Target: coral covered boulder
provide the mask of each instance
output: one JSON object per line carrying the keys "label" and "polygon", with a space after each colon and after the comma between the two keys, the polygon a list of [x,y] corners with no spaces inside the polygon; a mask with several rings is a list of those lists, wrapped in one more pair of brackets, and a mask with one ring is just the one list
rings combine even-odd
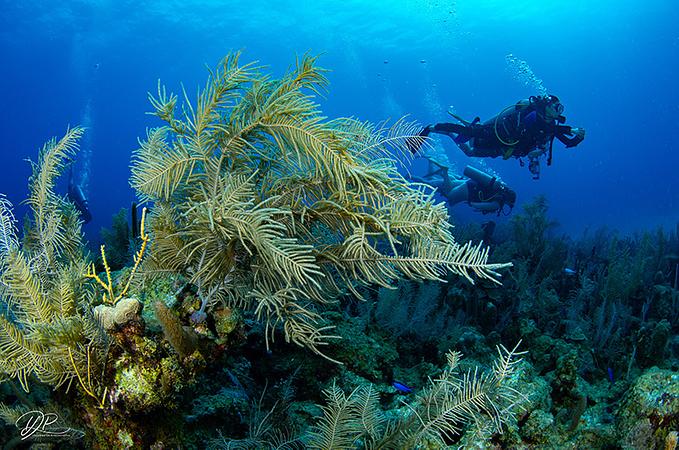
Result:
{"label": "coral covered boulder", "polygon": [[618,431],[622,448],[642,448],[646,449],[663,448],[668,434],[675,430],[679,429],[679,373],[672,371],[655,368],[650,369],[637,379],[635,384],[627,393],[618,412]]}

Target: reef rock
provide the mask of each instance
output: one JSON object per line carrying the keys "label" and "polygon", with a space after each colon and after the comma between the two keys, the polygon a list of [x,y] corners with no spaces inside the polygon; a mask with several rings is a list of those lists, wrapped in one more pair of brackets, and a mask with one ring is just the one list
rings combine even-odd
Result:
{"label": "reef rock", "polygon": [[618,412],[618,421],[617,426],[620,440],[623,449],[652,448],[663,448],[665,440],[670,433],[679,429],[679,373],[654,367],[650,369],[637,379],[634,385],[627,393]]}

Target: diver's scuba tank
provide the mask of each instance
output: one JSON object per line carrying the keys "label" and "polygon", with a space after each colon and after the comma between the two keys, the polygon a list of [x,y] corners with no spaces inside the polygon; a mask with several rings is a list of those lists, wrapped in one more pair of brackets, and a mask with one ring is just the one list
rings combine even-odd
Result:
{"label": "diver's scuba tank", "polygon": [[484,214],[493,213],[499,213],[502,207],[501,203],[496,201],[490,202],[468,202],[471,207]]}
{"label": "diver's scuba tank", "polygon": [[475,183],[467,188],[470,190],[470,205],[485,214],[485,213],[497,211],[499,215],[505,205],[509,206],[511,213],[516,201],[516,193],[512,190],[504,183],[496,178],[470,166],[466,166],[462,173]]}
{"label": "diver's scuba tank", "polygon": [[477,183],[481,189],[486,190],[490,189],[497,180],[496,177],[493,177],[475,168],[470,166],[466,166],[463,172],[463,174]]}

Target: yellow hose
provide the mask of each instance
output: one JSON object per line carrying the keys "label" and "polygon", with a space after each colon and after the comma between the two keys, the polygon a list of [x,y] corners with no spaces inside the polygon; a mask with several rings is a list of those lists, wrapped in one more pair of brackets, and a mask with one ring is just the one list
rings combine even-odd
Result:
{"label": "yellow hose", "polygon": [[497,138],[502,144],[510,147],[516,145],[519,141],[521,139],[518,139],[514,142],[512,143],[504,141],[500,136],[498,132],[497,126],[499,118],[508,110],[516,107],[516,105],[512,105],[503,109],[496,117],[494,121],[494,131]]}

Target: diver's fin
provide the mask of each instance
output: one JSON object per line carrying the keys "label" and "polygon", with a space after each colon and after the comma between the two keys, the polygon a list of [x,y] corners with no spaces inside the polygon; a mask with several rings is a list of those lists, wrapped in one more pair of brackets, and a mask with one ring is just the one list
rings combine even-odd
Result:
{"label": "diver's fin", "polygon": [[452,112],[452,111],[448,110],[447,113],[456,120],[466,126],[471,126],[479,123],[480,122],[480,118],[479,117],[475,117],[471,122],[464,119]]}
{"label": "diver's fin", "polygon": [[443,175],[447,174],[448,170],[448,168],[441,166],[439,166],[439,168],[428,172],[425,176],[425,178],[431,177],[435,175]]}
{"label": "diver's fin", "polygon": [[441,169],[445,169],[446,171],[450,167],[432,158],[427,158],[431,163],[437,166]]}
{"label": "diver's fin", "polygon": [[449,170],[449,166],[446,165],[436,160],[429,156],[425,156],[431,165],[436,166],[432,171],[431,168],[425,176],[426,177],[441,174],[446,174]]}

